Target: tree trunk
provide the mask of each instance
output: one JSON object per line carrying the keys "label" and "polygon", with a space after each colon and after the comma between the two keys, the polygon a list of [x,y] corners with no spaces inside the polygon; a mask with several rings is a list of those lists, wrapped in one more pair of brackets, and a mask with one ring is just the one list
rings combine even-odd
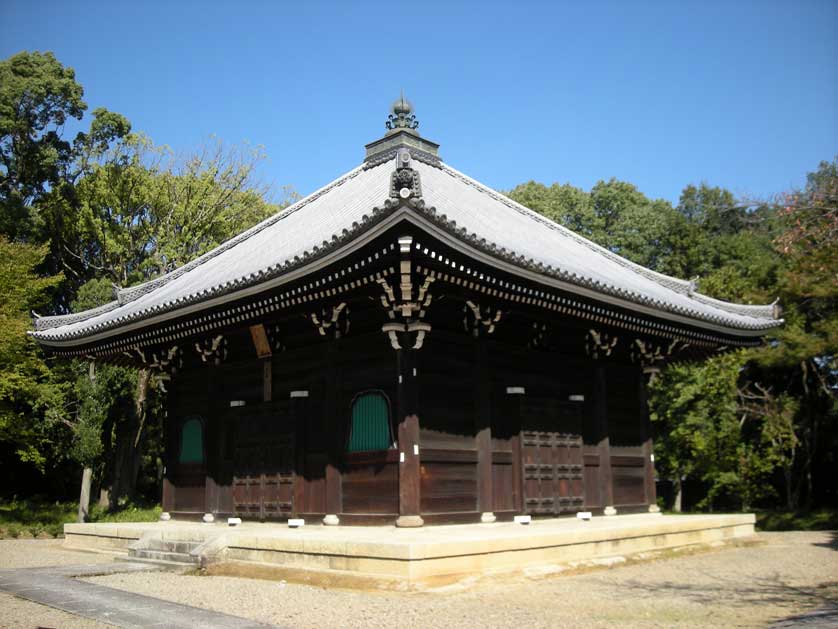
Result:
{"label": "tree trunk", "polygon": [[77,522],[82,523],[87,520],[89,513],[89,508],[92,473],[92,468],[86,465],[83,470],[79,503],[77,518]]}
{"label": "tree trunk", "polygon": [[791,465],[786,465],[783,472],[784,476],[787,509],[791,511],[795,510],[793,484],[793,470]]}
{"label": "tree trunk", "polygon": [[112,483],[110,495],[110,510],[118,508],[120,499],[125,498],[130,499],[134,497],[141,460],[141,448],[142,436],[145,425],[147,410],[147,401],[151,374],[148,369],[141,369],[138,373],[133,413],[122,422],[118,423],[116,429],[116,439]]}
{"label": "tree trunk", "polygon": [[674,481],[674,490],[675,494],[674,498],[673,511],[677,513],[681,513],[682,511],[683,490],[682,481],[680,477],[676,477]]}

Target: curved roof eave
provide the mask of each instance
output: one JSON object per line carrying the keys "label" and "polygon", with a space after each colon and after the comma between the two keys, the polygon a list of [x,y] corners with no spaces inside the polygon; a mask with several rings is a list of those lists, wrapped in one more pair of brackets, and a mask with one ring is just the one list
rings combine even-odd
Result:
{"label": "curved roof eave", "polygon": [[[392,158],[358,166],[326,186],[173,272],[135,287],[120,290],[115,301],[82,313],[36,319],[32,336],[46,346],[78,346],[260,292],[298,278],[358,248],[404,217],[466,255],[508,272],[590,298],[684,324],[736,336],[758,336],[783,323],[773,306],[754,306],[724,302],[696,293],[691,283],[643,268],[517,203],[435,159],[427,160],[419,151],[414,157],[428,193],[410,206],[387,198]],[[277,229],[293,227],[303,220],[321,220],[303,248],[272,251],[271,265],[245,254],[259,248],[261,240],[278,235]],[[506,221],[526,232],[538,232],[542,251],[528,241],[517,241],[488,220]],[[226,273],[226,281],[218,282],[218,268]],[[585,258],[589,266],[580,265],[574,254]],[[425,197],[440,204],[439,208],[427,203]],[[552,256],[544,258],[544,246]],[[291,226],[279,223],[290,218]],[[608,267],[604,275],[597,266]],[[294,216],[307,207],[309,212]]]}

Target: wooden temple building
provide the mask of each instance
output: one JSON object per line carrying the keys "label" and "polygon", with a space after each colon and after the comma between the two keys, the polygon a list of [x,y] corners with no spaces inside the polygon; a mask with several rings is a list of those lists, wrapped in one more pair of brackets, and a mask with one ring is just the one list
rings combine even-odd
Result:
{"label": "wooden temple building", "polygon": [[325,523],[418,525],[442,522],[492,521],[520,514],[555,516],[584,510],[608,514],[656,509],[654,460],[645,389],[648,377],[669,360],[697,359],[724,348],[757,344],[765,332],[781,323],[776,307],[732,304],[698,294],[695,284],[645,269],[516,203],[443,163],[436,144],[420,136],[409,102],[397,100],[383,137],[367,145],[363,163],[323,188],[186,265],[141,285],[118,290],[112,303],[78,314],[37,318],[32,336],[56,354],[105,361],[129,360],[159,372],[167,380],[166,453],[162,506],[175,517],[230,516],[261,520],[300,517]]}

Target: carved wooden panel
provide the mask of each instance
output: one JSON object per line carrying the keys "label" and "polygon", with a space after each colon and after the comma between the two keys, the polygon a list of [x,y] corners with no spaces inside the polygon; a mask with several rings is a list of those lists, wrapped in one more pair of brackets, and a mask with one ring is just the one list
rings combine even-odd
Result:
{"label": "carved wooden panel", "polygon": [[521,435],[522,443],[524,487],[524,506],[527,513],[557,515],[581,510],[584,506],[583,455],[581,435],[548,431],[523,430]]}

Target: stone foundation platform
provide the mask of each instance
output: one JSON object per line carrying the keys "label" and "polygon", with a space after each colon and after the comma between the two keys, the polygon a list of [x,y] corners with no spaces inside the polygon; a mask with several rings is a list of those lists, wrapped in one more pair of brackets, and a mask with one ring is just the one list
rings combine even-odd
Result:
{"label": "stone foundation platform", "polygon": [[322,526],[319,522],[294,529],[278,523],[245,523],[232,528],[223,523],[206,524],[174,521],[154,523],[65,524],[65,547],[125,554],[132,557],[161,556],[169,546],[186,562],[207,568],[212,573],[269,577],[346,586],[412,588],[456,581],[468,577],[502,573],[537,574],[659,556],[661,552],[711,546],[753,537],[755,518],[752,514],[671,516],[654,514],[595,517],[589,521],[566,518],[533,521],[529,526],[505,522],[402,529],[391,526],[372,527]]}

